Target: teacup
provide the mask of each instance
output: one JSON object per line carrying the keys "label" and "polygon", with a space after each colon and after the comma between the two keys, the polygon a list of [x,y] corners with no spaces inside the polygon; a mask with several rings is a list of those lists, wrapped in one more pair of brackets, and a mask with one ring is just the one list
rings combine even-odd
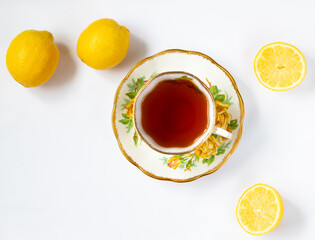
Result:
{"label": "teacup", "polygon": [[[193,151],[213,134],[226,138],[231,139],[233,134],[221,128],[215,126],[216,118],[216,108],[214,98],[208,87],[199,79],[195,76],[189,73],[180,71],[175,71],[173,72],[163,72],[151,78],[141,89],[138,93],[135,99],[133,112],[134,118],[134,123],[136,130],[143,141],[154,150],[166,154],[179,155]],[[201,94],[205,97],[207,104],[205,110],[204,108],[207,123],[201,134],[197,136],[191,144],[184,146],[163,146],[160,144],[148,132],[144,127],[144,121],[145,116],[142,107],[144,101],[148,101],[147,96],[163,83],[167,82],[171,84],[173,80],[177,84],[179,80],[186,84],[190,84],[189,87]],[[185,130],[180,133],[181,135],[185,134]],[[181,121],[176,119],[173,121]],[[162,130],[160,134],[164,134]],[[179,117],[185,117],[184,115]],[[159,135],[159,132],[155,133]]]}

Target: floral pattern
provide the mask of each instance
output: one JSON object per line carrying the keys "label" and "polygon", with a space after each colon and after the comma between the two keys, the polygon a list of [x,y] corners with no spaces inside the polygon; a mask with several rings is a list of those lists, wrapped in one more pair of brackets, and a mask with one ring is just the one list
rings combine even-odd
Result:
{"label": "floral pattern", "polygon": [[[122,110],[128,110],[124,113],[122,113],[122,117],[123,117],[119,122],[126,126],[127,132],[128,133],[132,130],[134,125],[133,118],[133,107],[135,99],[136,96],[139,91],[144,85],[146,77],[142,76],[136,80],[134,79],[131,80],[131,83],[127,84],[128,89],[129,91],[124,95],[128,96],[124,99],[125,103],[122,106]],[[139,141],[139,137],[137,131],[134,130],[133,139],[135,146],[138,146]],[[155,73],[151,74],[150,78],[154,77],[157,74],[154,72]]]}
{"label": "floral pattern", "polygon": [[181,162],[178,156],[175,156],[171,157],[171,158],[167,160],[167,166],[174,169],[174,170],[178,167]]}

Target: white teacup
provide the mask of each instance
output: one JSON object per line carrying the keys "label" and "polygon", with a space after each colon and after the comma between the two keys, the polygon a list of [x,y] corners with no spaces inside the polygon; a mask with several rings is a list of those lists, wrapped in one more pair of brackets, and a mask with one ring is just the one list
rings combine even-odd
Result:
{"label": "white teacup", "polygon": [[[199,79],[195,76],[189,73],[178,71],[172,72],[165,72],[157,75],[150,79],[137,94],[134,104],[134,123],[136,130],[144,142],[145,142],[153,149],[157,151],[162,153],[169,154],[178,155],[194,151],[197,147],[205,141],[211,134],[215,134],[222,137],[230,139],[232,138],[232,134],[229,132],[221,128],[215,127],[216,115],[216,111],[215,102],[211,92],[207,86]],[[165,147],[161,146],[154,141],[144,130],[141,123],[142,113],[141,106],[144,99],[149,92],[152,91],[157,84],[165,80],[177,80],[183,77],[181,76],[186,76],[190,78],[194,85],[203,93],[207,100],[208,104],[208,124],[206,129],[203,134],[196,139],[190,146],[184,147]]]}

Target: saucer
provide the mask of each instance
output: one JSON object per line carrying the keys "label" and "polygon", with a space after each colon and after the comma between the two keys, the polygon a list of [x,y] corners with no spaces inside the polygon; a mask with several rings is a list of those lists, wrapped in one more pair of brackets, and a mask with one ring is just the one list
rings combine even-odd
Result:
{"label": "saucer", "polygon": [[[185,182],[192,181],[201,177],[212,173],[222,167],[237,147],[241,138],[244,116],[244,104],[234,79],[223,67],[216,63],[213,59],[202,53],[177,49],[171,49],[156,54],[142,60],[133,67],[119,85],[115,96],[112,117],[112,122],[113,128],[119,147],[126,158],[143,172],[149,176],[161,180],[167,180],[177,182]],[[217,112],[216,121],[216,126],[220,127],[232,132],[233,136],[231,140],[221,138],[213,134],[193,152],[188,153],[181,155],[169,155],[157,152],[151,148],[140,138],[135,130],[133,120],[133,105],[136,94],[143,86],[145,82],[157,74],[169,71],[182,71],[191,73],[208,85],[215,99]]]}

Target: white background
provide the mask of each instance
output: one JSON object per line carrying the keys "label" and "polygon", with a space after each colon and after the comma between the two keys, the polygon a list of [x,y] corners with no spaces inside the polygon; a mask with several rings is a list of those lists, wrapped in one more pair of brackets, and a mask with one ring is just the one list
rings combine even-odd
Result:
{"label": "white background", "polygon": [[[71,1],[0,1],[0,240],[38,240],[161,239],[266,239],[279,240],[314,239],[315,213],[314,103],[315,99],[314,65],[315,61],[315,1],[252,1],[104,1],[81,0]],[[189,183],[181,184],[156,180],[145,175],[125,159],[119,149],[112,130],[111,121],[112,105],[116,88],[131,67],[143,58],[168,48],[179,48],[203,52],[213,58],[234,76],[244,100],[246,113],[243,136],[239,147],[234,154],[218,172]],[[26,89],[13,80],[6,69],[5,58],[6,51],[12,39],[20,32],[29,29],[44,29],[52,32],[60,51],[60,62],[55,74],[45,85],[32,89]],[[119,66],[107,71],[98,71],[85,66],[76,55],[76,42],[81,31],[93,21],[103,17],[113,18],[128,28],[131,33],[129,54]],[[276,41],[282,41],[295,45],[304,53],[308,66],[306,78],[300,86],[287,92],[273,92],[263,87],[256,79],[253,69],[254,57],[263,45]],[[268,184],[277,189],[283,197],[285,209],[283,220],[276,230],[264,236],[254,237],[244,232],[237,223],[235,210],[238,199],[245,189],[259,182]]]}

